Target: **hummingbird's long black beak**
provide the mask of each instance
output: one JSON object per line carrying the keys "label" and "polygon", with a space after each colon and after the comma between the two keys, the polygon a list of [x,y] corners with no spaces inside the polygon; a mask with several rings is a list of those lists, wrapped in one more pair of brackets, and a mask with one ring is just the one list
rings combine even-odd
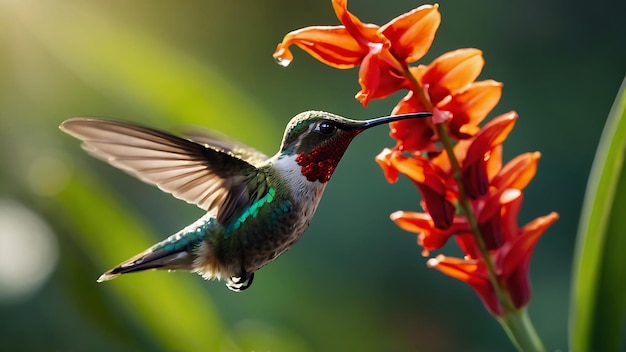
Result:
{"label": "hummingbird's long black beak", "polygon": [[418,112],[416,113],[412,113],[397,115],[381,117],[364,121],[362,121],[354,128],[364,130],[376,126],[383,124],[385,124],[396,121],[415,118],[423,118],[432,116],[432,113],[428,112]]}

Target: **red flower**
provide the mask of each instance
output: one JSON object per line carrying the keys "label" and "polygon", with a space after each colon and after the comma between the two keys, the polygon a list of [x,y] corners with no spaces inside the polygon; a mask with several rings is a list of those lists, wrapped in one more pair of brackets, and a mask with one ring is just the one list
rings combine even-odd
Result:
{"label": "red flower", "polygon": [[386,149],[376,158],[387,176],[391,175],[391,182],[397,178],[397,172],[407,175],[420,189],[426,213],[398,212],[391,214],[391,219],[404,230],[417,233],[417,241],[424,249],[423,254],[428,255],[430,251],[439,249],[453,236],[465,255],[464,259],[448,257],[441,255],[429,260],[428,265],[436,268],[448,275],[466,282],[477,292],[487,307],[493,314],[502,315],[505,311],[490,282],[485,260],[492,260],[499,285],[508,293],[515,308],[526,306],[530,298],[530,285],[528,277],[528,268],[532,249],[544,230],[558,218],[556,212],[535,220],[521,229],[517,225],[517,219],[522,200],[522,191],[535,174],[540,153],[526,153],[518,156],[502,167],[502,144],[513,127],[518,115],[512,112],[500,116],[487,123],[474,137],[458,142],[454,149],[454,155],[460,164],[462,185],[477,223],[481,238],[487,249],[489,258],[484,258],[467,215],[455,215],[447,206],[461,202],[461,196],[448,155],[444,153],[429,158],[418,155],[407,157],[401,151]]}
{"label": "red flower", "polygon": [[[411,73],[420,86],[412,88],[402,101],[397,104],[392,113],[399,114],[420,111],[447,111],[453,115],[448,122],[449,133],[457,140],[469,138],[478,132],[478,126],[498,102],[501,96],[502,83],[491,80],[474,82],[482,69],[484,63],[481,50],[469,48],[457,50],[443,54],[429,65],[421,65],[409,68]],[[437,138],[431,121],[424,119],[411,119],[391,123],[391,136],[398,141],[396,148],[409,151],[432,150]],[[423,90],[423,94],[415,94],[416,90]]]}
{"label": "red flower", "polygon": [[[518,309],[523,307],[529,302],[531,295],[531,290],[529,278],[529,268],[532,251],[537,241],[543,233],[559,216],[553,212],[545,216],[538,218],[520,229],[510,234],[513,238],[498,249],[492,252],[499,284],[510,296],[514,307]],[[449,276],[456,278],[469,284],[477,293],[490,312],[495,315],[503,315],[505,311],[498,299],[494,289],[489,280],[487,270],[483,260],[469,256],[464,259],[449,257],[440,255],[435,258],[429,259],[427,263],[429,267],[435,268]],[[513,227],[513,223],[506,223],[504,227]]]}
{"label": "red flower", "polygon": [[450,237],[454,235],[459,236],[463,234],[471,235],[471,229],[466,218],[458,215],[454,216],[451,225],[445,229],[441,229],[436,226],[431,216],[427,213],[410,212],[402,211],[397,211],[390,215],[391,220],[395,222],[399,227],[406,231],[413,232],[418,234],[417,243],[423,247],[422,256],[428,256],[430,251],[443,247]]}
{"label": "red flower", "polygon": [[355,96],[365,107],[370,99],[383,98],[408,86],[406,75],[408,68],[407,64],[419,60],[429,49],[440,22],[440,16],[437,5],[425,5],[399,16],[382,26],[371,24],[365,24],[347,10],[347,0],[333,0],[332,4],[336,15],[343,25],[339,26],[314,26],[301,29],[288,33],[277,47],[273,56],[285,67],[294,59],[289,49],[293,43],[327,65],[341,69],[353,68],[360,65],[359,76],[361,91]]}
{"label": "red flower", "polygon": [[[419,155],[408,157],[397,151],[386,149],[377,156],[376,160],[383,169],[390,182],[395,182],[398,172],[405,174],[415,183],[422,195],[423,207],[429,214],[436,227],[440,229],[447,229],[453,222],[455,211],[455,205],[459,197],[458,188],[447,154],[443,153],[434,158],[430,158]],[[477,215],[482,212],[485,204],[490,204],[487,197],[481,197],[490,191],[493,195],[496,190],[490,190],[492,180],[498,173],[501,166],[501,156],[498,149],[512,128],[517,117],[515,113],[511,112],[500,116],[491,121],[474,138],[458,143],[454,150],[456,158],[461,164],[465,191],[472,198],[480,201],[475,204]],[[510,179],[519,175],[526,175],[519,170],[515,172],[509,168],[506,175],[510,178],[505,181],[501,175],[497,180],[501,184],[511,185],[516,181]],[[428,250],[437,248],[424,248]]]}

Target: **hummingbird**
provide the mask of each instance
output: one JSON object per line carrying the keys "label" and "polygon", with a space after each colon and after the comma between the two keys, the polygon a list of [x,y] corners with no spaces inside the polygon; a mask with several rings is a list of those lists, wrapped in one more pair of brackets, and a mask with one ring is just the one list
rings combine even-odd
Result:
{"label": "hummingbird", "polygon": [[291,247],[304,233],[313,217],[326,185],[351,141],[366,129],[398,120],[432,116],[427,112],[383,117],[359,121],[320,111],[307,111],[294,116],[286,127],[279,151],[272,158],[242,143],[212,131],[194,132],[179,136],[134,124],[104,119],[79,117],[66,120],[60,126],[61,130],[82,141],[82,148],[93,156],[206,211],[197,221],[101,275],[97,282],[110,280],[124,274],[150,269],[191,271],[199,274],[205,279],[224,279],[228,288],[234,291],[243,291],[251,286],[256,271],[272,261]]}

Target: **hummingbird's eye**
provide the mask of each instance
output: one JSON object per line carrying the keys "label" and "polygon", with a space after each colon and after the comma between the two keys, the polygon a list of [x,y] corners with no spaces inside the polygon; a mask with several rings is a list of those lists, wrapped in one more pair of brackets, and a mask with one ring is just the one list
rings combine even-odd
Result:
{"label": "hummingbird's eye", "polygon": [[322,123],[318,124],[315,130],[321,133],[321,134],[328,135],[332,134],[336,130],[336,126],[328,122],[320,122]]}

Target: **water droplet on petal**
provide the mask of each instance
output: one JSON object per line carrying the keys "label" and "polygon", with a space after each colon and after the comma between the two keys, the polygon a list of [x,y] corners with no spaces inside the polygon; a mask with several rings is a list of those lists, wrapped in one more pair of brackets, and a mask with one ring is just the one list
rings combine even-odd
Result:
{"label": "water droplet on petal", "polygon": [[289,66],[292,60],[288,59],[286,59],[278,57],[279,58],[276,58],[277,63],[282,66],[285,67]]}

